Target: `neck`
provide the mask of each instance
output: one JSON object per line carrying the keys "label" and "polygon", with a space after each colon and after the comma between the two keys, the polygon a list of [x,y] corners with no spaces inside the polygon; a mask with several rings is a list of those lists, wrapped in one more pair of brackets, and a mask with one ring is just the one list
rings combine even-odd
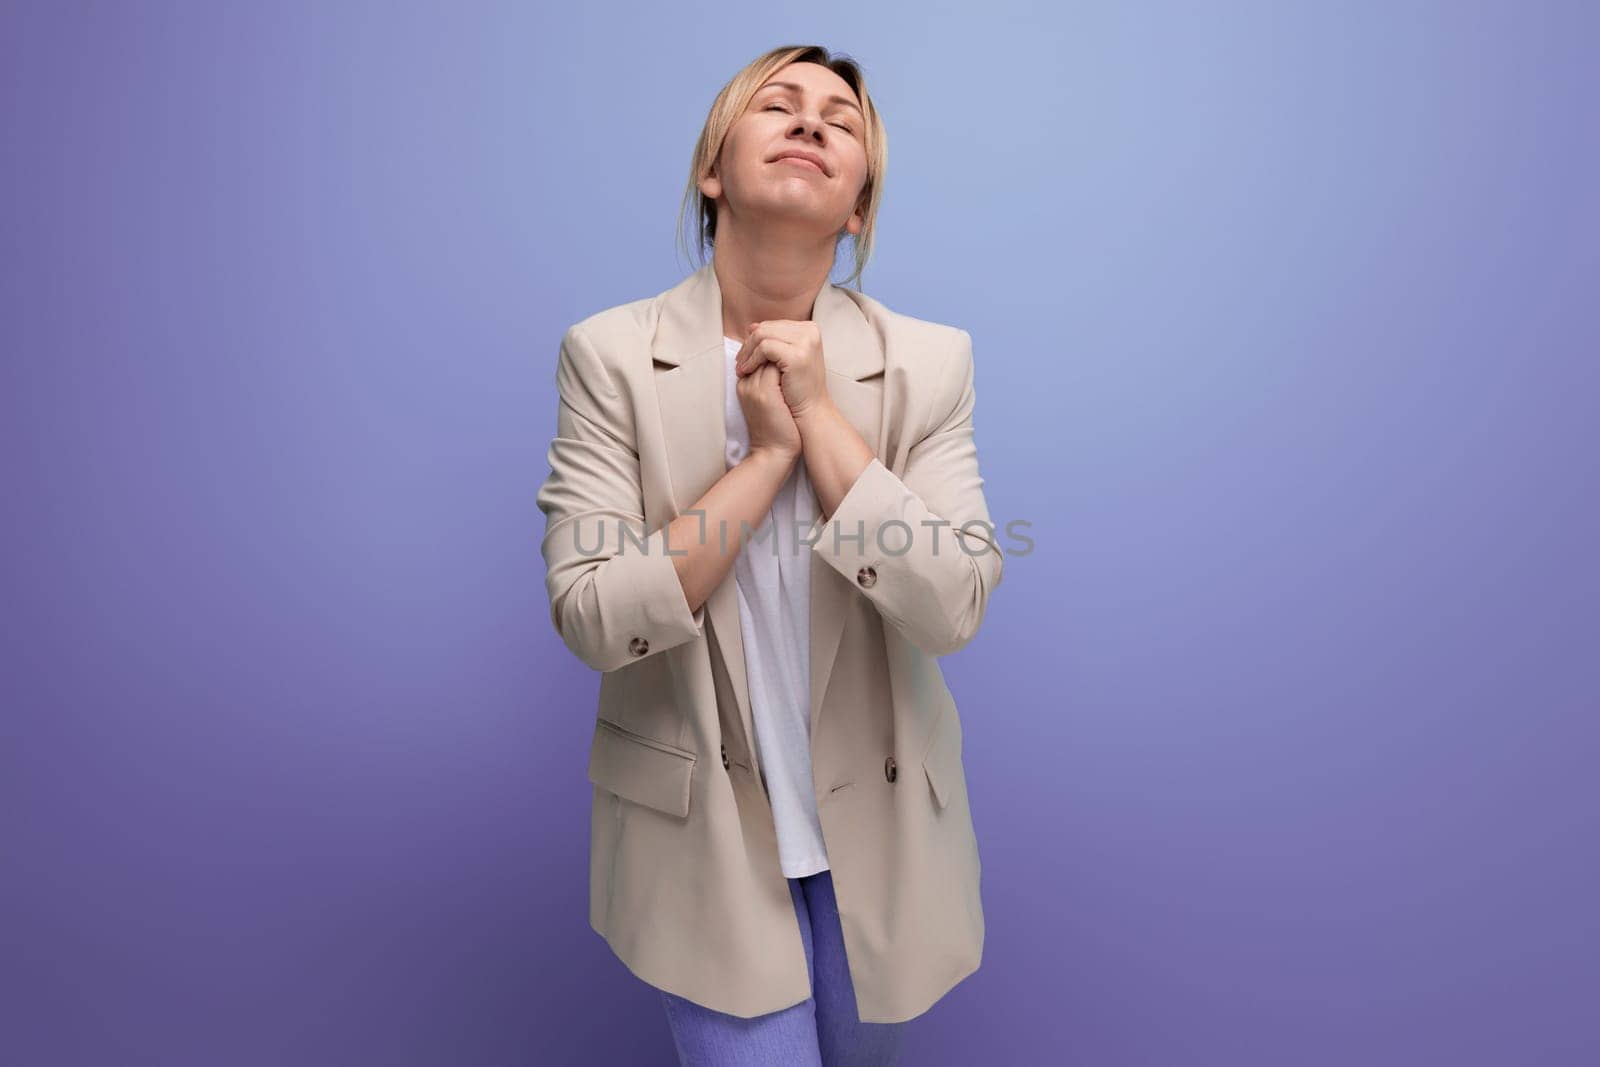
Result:
{"label": "neck", "polygon": [[818,293],[828,281],[836,246],[831,235],[821,244],[799,244],[787,239],[763,239],[739,233],[736,227],[723,228],[719,223],[712,264],[721,292],[724,335],[742,341],[747,338],[751,322],[779,319],[810,320]]}

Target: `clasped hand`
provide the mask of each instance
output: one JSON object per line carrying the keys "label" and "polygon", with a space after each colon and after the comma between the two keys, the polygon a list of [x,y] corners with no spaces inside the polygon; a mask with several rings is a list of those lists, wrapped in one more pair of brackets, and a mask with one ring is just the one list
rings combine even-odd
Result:
{"label": "clasped hand", "polygon": [[737,392],[749,428],[752,452],[763,448],[794,459],[802,452],[801,426],[830,405],[820,330],[815,321],[771,320],[752,324],[748,336],[736,356]]}

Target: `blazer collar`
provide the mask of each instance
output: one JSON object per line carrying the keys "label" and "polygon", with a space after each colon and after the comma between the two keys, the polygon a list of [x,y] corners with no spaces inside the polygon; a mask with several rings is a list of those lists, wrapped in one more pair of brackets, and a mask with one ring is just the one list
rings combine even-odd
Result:
{"label": "blazer collar", "polygon": [[[674,367],[709,349],[723,349],[722,290],[710,261],[667,292],[661,312],[651,356],[656,362]],[[826,368],[856,382],[884,371],[883,349],[852,292],[829,281],[825,283],[815,299],[811,317],[821,331]]]}

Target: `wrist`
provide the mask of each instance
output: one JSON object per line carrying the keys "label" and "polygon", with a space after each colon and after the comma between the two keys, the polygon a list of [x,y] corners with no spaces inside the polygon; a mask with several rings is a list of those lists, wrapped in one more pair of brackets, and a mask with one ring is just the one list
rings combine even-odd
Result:
{"label": "wrist", "polygon": [[762,445],[752,447],[743,462],[745,462],[773,473],[786,475],[789,468],[800,455],[799,450],[792,450],[776,445]]}
{"label": "wrist", "polygon": [[827,432],[844,420],[842,414],[829,397],[813,403],[802,412],[794,415],[794,420],[803,442]]}

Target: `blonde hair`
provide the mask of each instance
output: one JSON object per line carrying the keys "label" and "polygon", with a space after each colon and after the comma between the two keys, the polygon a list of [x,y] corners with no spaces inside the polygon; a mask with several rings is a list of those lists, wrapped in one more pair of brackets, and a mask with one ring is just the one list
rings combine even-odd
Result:
{"label": "blonde hair", "polygon": [[[698,251],[702,252],[715,241],[716,204],[702,195],[697,185],[714,166],[730,127],[743,115],[752,97],[773,74],[793,62],[809,62],[825,66],[841,77],[855,92],[865,120],[864,139],[867,167],[866,180],[857,207],[863,218],[862,230],[854,239],[854,270],[843,284],[853,281],[860,290],[860,277],[870,257],[887,158],[886,132],[867,88],[859,63],[844,54],[832,54],[825,47],[786,45],[765,52],[733,76],[715,98],[693,153],[688,183],[679,211],[677,229],[680,245],[685,244],[684,217],[691,209],[698,220]],[[846,234],[842,230],[835,243],[841,242]]]}

